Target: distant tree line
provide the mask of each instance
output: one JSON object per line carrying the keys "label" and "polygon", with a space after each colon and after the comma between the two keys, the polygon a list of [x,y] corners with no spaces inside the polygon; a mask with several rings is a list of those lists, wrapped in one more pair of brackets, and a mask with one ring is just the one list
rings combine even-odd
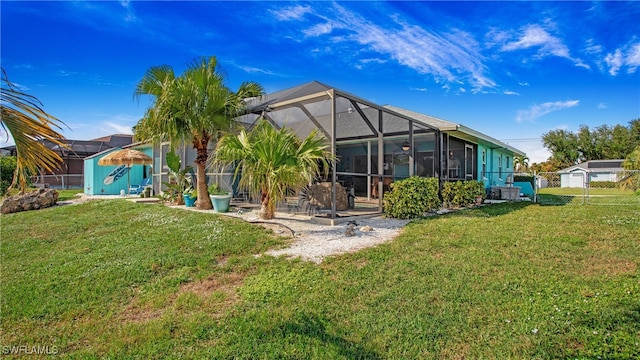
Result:
{"label": "distant tree line", "polygon": [[629,126],[618,125],[612,126],[604,125],[591,129],[585,125],[581,125],[577,133],[561,130],[552,130],[542,135],[542,140],[545,147],[553,154],[545,163],[532,165],[532,169],[539,171],[553,171],[591,160],[616,159],[626,159],[640,144],[640,118],[628,122]]}

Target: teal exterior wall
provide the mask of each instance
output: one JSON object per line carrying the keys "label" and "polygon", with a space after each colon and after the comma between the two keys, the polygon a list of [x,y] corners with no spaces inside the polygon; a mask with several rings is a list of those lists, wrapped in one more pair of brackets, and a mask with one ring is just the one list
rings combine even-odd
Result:
{"label": "teal exterior wall", "polygon": [[[484,182],[485,187],[496,186],[505,186],[509,179],[513,180],[513,171],[514,173],[513,163],[514,153],[504,148],[492,148],[482,145],[478,145],[478,176],[477,180]],[[485,156],[483,161],[483,150]],[[483,172],[483,164],[485,169]]]}
{"label": "teal exterior wall", "polygon": [[[129,185],[140,184],[146,176],[151,173],[150,166],[134,165],[120,177],[109,184],[105,184],[105,179],[119,166],[102,166],[98,165],[98,161],[105,156],[120,148],[115,148],[95,155],[84,160],[84,193],[90,195],[119,195],[123,189],[128,194]],[[135,149],[141,151],[152,157],[152,149],[150,145],[143,147],[138,147]]]}

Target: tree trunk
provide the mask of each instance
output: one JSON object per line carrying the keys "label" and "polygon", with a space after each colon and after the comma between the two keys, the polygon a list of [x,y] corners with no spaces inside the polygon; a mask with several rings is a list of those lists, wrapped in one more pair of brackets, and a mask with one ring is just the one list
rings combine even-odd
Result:
{"label": "tree trunk", "polygon": [[208,185],[206,181],[206,165],[208,157],[208,139],[203,139],[196,145],[197,153],[197,157],[195,161],[197,173],[197,195],[196,208],[200,210],[208,210],[213,208],[208,192]]}
{"label": "tree trunk", "polygon": [[271,203],[270,197],[268,193],[266,193],[263,189],[263,192],[261,198],[261,209],[259,215],[260,218],[264,220],[269,220],[274,218],[275,216],[275,212]]}

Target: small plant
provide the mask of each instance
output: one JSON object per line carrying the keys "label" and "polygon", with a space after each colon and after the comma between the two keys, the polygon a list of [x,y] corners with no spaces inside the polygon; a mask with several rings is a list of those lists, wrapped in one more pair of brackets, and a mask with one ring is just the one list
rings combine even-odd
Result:
{"label": "small plant", "polygon": [[190,176],[194,169],[190,166],[186,166],[184,169],[180,170],[181,162],[179,156],[172,151],[167,153],[166,157],[167,165],[170,170],[168,174],[169,182],[163,182],[166,188],[163,192],[163,198],[167,201],[175,202],[178,205],[183,205],[184,201],[182,196],[185,192],[185,191],[191,187]]}
{"label": "small plant", "polygon": [[431,210],[439,209],[440,205],[440,200],[438,194],[438,179],[434,178],[424,178],[415,176],[406,179],[394,182],[390,186],[392,190],[385,194],[384,201],[384,210],[387,216],[394,218],[407,219],[419,217]]}
{"label": "small plant", "polygon": [[209,195],[227,195],[230,193],[226,190],[221,188],[217,183],[214,183],[209,186],[208,191]]}
{"label": "small plant", "polygon": [[188,196],[194,199],[197,198],[197,189],[196,189],[192,187],[188,187],[183,193],[184,196]]}

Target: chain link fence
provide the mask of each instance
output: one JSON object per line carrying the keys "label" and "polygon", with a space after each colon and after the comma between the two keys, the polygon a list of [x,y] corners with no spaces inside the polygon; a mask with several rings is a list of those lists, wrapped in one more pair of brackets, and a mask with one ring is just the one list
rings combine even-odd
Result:
{"label": "chain link fence", "polygon": [[545,205],[580,205],[584,204],[595,205],[640,205],[640,171],[626,171],[603,171],[597,172],[593,171],[555,172],[544,172],[536,175],[536,202]]}

